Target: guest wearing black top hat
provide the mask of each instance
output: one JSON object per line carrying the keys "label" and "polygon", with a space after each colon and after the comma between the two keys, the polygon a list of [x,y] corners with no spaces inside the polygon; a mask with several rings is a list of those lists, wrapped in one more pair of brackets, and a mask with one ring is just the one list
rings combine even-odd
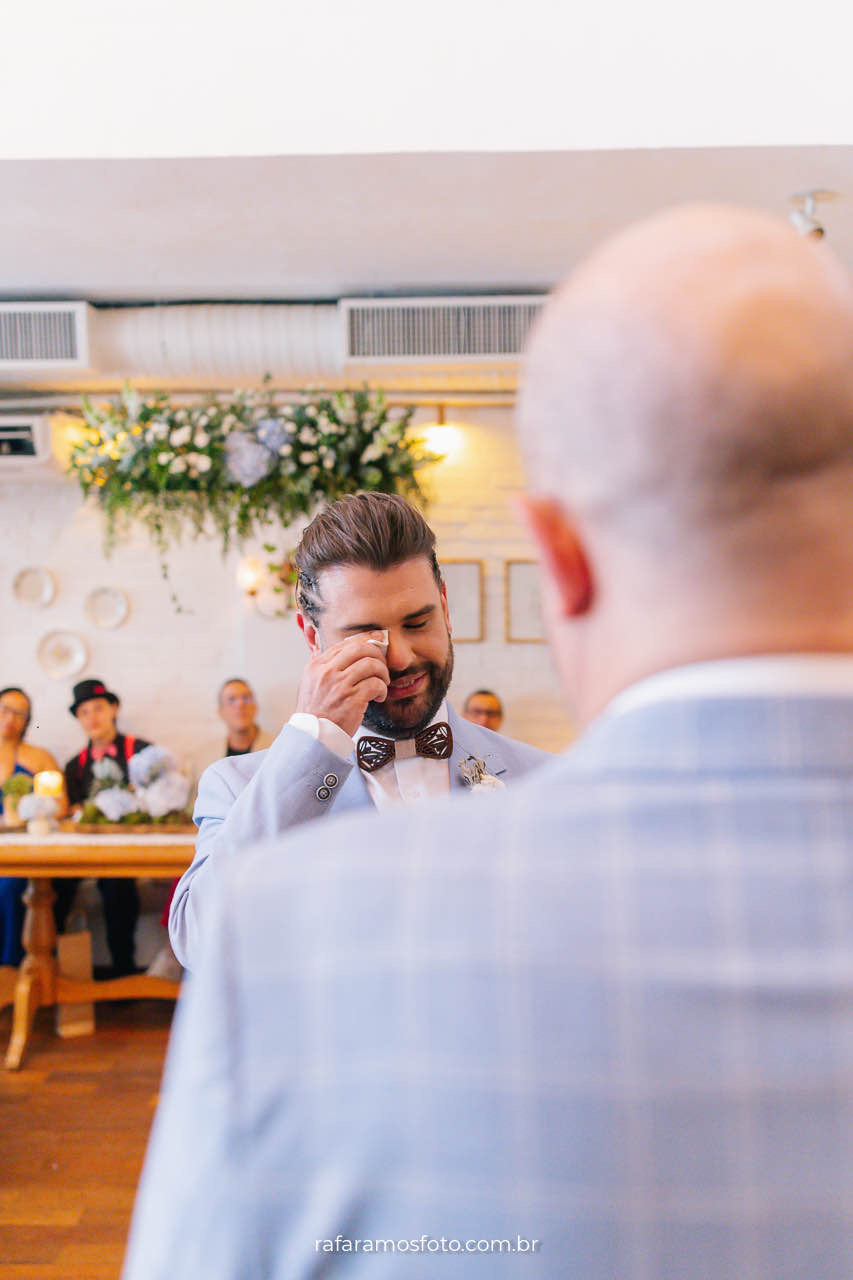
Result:
{"label": "guest wearing black top hat", "polygon": [[[66,763],[64,772],[69,800],[72,808],[85,802],[94,783],[93,764],[107,756],[113,759],[127,782],[128,776],[127,762],[135,753],[150,745],[146,740],[118,732],[115,726],[120,700],[100,679],[82,680],[74,686],[70,712],[79,722],[88,739],[86,747]],[[103,903],[108,945],[113,964],[112,977],[135,972],[134,935],[139,913],[139,897],[135,880],[124,878],[99,878],[97,882]],[[54,909],[58,933],[62,931],[80,879],[61,879],[53,882],[56,898]]]}

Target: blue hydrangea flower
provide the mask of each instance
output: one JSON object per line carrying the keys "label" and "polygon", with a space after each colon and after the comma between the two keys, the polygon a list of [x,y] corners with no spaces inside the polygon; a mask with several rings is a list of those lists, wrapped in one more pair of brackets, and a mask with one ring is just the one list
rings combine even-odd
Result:
{"label": "blue hydrangea flower", "polygon": [[170,753],[161,747],[152,744],[132,756],[128,763],[128,775],[130,783],[133,787],[143,787],[148,785],[161,775],[176,769],[176,762]]}
{"label": "blue hydrangea flower", "polygon": [[289,436],[285,425],[281,420],[274,418],[264,418],[257,423],[256,434],[260,442],[273,453],[277,454],[283,445],[288,442]]}
{"label": "blue hydrangea flower", "polygon": [[235,431],[227,437],[225,444],[226,468],[229,479],[234,483],[246,488],[250,488],[261,480],[267,473],[273,463],[273,455],[269,449],[243,431]]}

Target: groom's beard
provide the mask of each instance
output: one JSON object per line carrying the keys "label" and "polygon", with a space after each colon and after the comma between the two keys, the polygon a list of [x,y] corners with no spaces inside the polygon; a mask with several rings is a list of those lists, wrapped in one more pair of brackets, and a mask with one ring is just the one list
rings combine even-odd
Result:
{"label": "groom's beard", "polygon": [[446,695],[452,677],[454,661],[452,643],[448,640],[448,653],[446,661],[443,665],[427,662],[413,666],[403,671],[390,673],[392,681],[426,672],[428,676],[427,686],[413,697],[383,702],[369,702],[362,721],[365,727],[397,740],[408,739],[417,735],[433,719]]}

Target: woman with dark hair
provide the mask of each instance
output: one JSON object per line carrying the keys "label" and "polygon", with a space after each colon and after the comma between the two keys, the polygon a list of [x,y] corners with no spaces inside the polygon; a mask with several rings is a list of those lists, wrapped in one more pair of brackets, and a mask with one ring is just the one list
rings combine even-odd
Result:
{"label": "woman with dark hair", "polygon": [[[46,770],[58,771],[57,763],[48,751],[25,742],[24,737],[31,718],[31,701],[21,688],[10,686],[0,690],[0,785],[14,774],[33,776],[38,772]],[[24,879],[0,876],[0,965],[19,965],[23,955],[21,940],[24,912],[22,895],[27,883]],[[67,813],[67,801],[64,797],[60,802],[60,817]]]}

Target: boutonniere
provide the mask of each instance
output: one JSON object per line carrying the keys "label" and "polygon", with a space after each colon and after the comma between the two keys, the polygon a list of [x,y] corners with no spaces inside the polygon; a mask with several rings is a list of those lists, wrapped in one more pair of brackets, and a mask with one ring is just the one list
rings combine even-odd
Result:
{"label": "boutonniere", "polygon": [[459,767],[464,783],[476,792],[481,791],[482,793],[504,789],[505,785],[503,781],[488,772],[484,761],[470,754],[466,759],[459,762]]}

